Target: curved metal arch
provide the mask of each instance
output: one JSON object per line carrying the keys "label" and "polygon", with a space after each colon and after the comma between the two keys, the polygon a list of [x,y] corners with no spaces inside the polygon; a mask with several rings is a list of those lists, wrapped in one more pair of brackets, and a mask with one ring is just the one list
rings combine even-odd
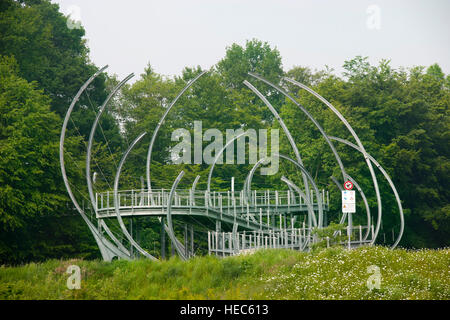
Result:
{"label": "curved metal arch", "polygon": [[195,192],[196,186],[201,176],[199,175],[197,175],[196,178],[195,178],[191,188],[192,191]]}
{"label": "curved metal arch", "polygon": [[[285,155],[281,154],[276,154],[275,152],[274,156],[282,158],[291,162],[300,168],[306,175],[310,181],[316,193],[318,207],[319,207],[319,226],[322,227],[322,220],[320,218],[323,214],[322,209],[322,202],[320,198],[319,190],[316,185],[310,174],[306,171],[305,167],[297,162],[293,159]],[[257,168],[270,157],[266,157],[261,159],[256,163],[250,171],[247,177],[247,190],[250,194],[251,183],[252,185],[253,176]],[[305,200],[307,206],[309,211],[308,203],[311,206],[311,199],[306,198],[306,194],[297,190],[298,186],[291,181],[288,183],[282,179],[288,186],[294,188]],[[316,227],[317,223],[314,211],[314,208],[312,212],[314,224]],[[293,187],[294,184],[297,188]]]}
{"label": "curved metal arch", "polygon": [[[311,183],[315,191],[318,202],[318,206],[319,216],[318,223],[316,222],[315,225],[316,227],[317,223],[320,229],[322,227],[323,219],[323,213],[322,202],[321,200],[319,191],[313,179],[309,173],[304,167],[304,166],[299,163],[293,159],[285,155],[281,154],[276,154],[275,152],[274,156],[276,156],[280,158],[282,158],[289,161],[295,165],[305,174],[307,178]],[[257,163],[258,167],[263,161],[260,163],[257,162],[254,166],[251,171],[251,176],[249,173],[249,178],[247,184],[247,188],[251,188],[251,182],[253,175],[257,168]],[[313,219],[313,221],[317,221],[314,214]],[[307,198],[310,203],[312,199]]]}
{"label": "curved metal arch", "polygon": [[72,101],[66,113],[60,135],[59,156],[61,172],[65,186],[71,200],[92,233],[101,252],[102,256],[106,261],[110,261],[115,255],[128,260],[130,258],[126,255],[115,246],[104,238],[98,231],[86,215],[78,203],[71,189],[65,168],[64,153],[65,132],[66,132],[68,122],[75,105],[81,95],[95,78],[105,70],[108,66],[106,65],[95,73],[82,85]]}
{"label": "curved metal arch", "polygon": [[[293,150],[298,163],[303,164],[300,154],[291,134],[276,110],[273,107],[263,94],[256,89],[253,85],[246,80],[244,80],[244,84],[260,98],[269,109],[274,116],[278,121],[288,139],[291,146]],[[309,200],[309,189],[308,180],[302,171],[302,176],[305,189],[308,198]]]}
{"label": "curved metal arch", "polygon": [[[89,195],[92,204],[95,212],[97,215],[97,207],[96,200],[94,195],[90,172],[91,170],[91,165],[90,167],[92,149],[95,132],[101,116],[106,108],[107,105],[110,100],[126,82],[132,78],[135,75],[132,73],[120,82],[112,91],[104,101],[99,111],[91,128],[88,143],[86,161],[86,178]],[[101,220],[101,224],[107,233],[120,250],[122,250],[125,254],[130,255],[129,251],[125,248],[122,244],[112,233],[105,222]]]}
{"label": "curved metal arch", "polygon": [[[176,240],[178,247],[179,245],[183,252],[184,252],[185,249],[184,248],[183,244],[181,244],[181,242],[176,238],[174,239]],[[169,233],[169,229],[167,225],[167,224],[164,223],[163,225],[165,232]],[[158,220],[161,224],[162,219],[161,217],[158,217]],[[173,240],[169,238],[171,241]]]}
{"label": "curved metal arch", "polygon": [[[297,162],[293,159],[285,155],[281,154],[276,154],[274,155],[289,161],[295,165],[301,170],[305,173],[306,176],[310,181],[315,191],[317,200],[319,217],[318,220],[318,227],[322,229],[323,219],[323,209],[322,202],[318,188],[314,181],[314,180],[304,166]],[[313,199],[309,199],[310,202]],[[314,218],[315,220],[315,215]]]}
{"label": "curved metal arch", "polygon": [[185,87],[184,87],[167,108],[157,125],[153,133],[149,147],[146,162],[146,175],[148,190],[151,196],[150,197],[152,204],[154,204],[153,196],[151,194],[152,189],[151,186],[150,170],[151,162],[151,158],[153,146],[160,128],[163,124],[164,120],[172,108],[178,100],[188,88],[194,84],[201,76],[202,76],[209,71],[205,70],[198,75],[193,79],[189,81]]}
{"label": "curved metal arch", "polygon": [[288,184],[288,187],[290,191],[291,194],[290,195],[291,199],[293,200],[291,200],[295,206],[296,202],[294,189],[290,186]]}
{"label": "curved metal arch", "polygon": [[183,251],[184,248],[179,245],[179,242],[174,233],[172,221],[172,216],[171,212],[172,202],[175,190],[183,176],[184,176],[184,171],[181,171],[178,176],[175,180],[172,186],[169,196],[168,200],[167,215],[167,232],[178,254],[182,259],[183,260],[187,260],[188,258],[185,254],[184,249]]}
{"label": "curved metal arch", "polygon": [[101,227],[113,241],[117,246],[118,248],[118,250],[120,250],[126,255],[130,257],[131,257],[131,255],[130,253],[116,237],[112,232],[103,219],[100,219],[100,225]]}
{"label": "curved metal arch", "polygon": [[[371,155],[366,153],[367,156],[375,165],[381,172],[385,178],[388,182],[393,192],[396,199],[399,211],[400,219],[401,222],[399,235],[394,243],[391,247],[393,250],[397,246],[401,239],[404,231],[404,215],[402,206],[401,201],[396,188],[391,179],[387,173],[384,169]],[[353,148],[362,153],[361,149],[359,147],[348,141],[337,137],[329,136],[329,138],[345,144]]]}
{"label": "curved metal arch", "polygon": [[311,114],[298,102],[294,98],[281,88],[259,75],[254,73],[247,73],[251,76],[263,82],[272,87],[282,94],[294,103],[313,123],[320,132],[326,141],[333,153],[335,157],[341,171],[343,179],[345,183],[347,176],[344,166],[340,157],[332,142],[328,137],[326,133],[323,128]]}
{"label": "curved metal arch", "polygon": [[253,175],[257,168],[258,167],[267,160],[267,157],[263,158],[261,158],[261,159],[257,161],[250,171],[245,180],[244,183],[243,189],[245,193],[245,198],[247,203],[248,203],[251,195],[250,194],[250,189],[248,183],[249,179],[252,179],[249,177],[253,177]]}
{"label": "curved metal arch", "polygon": [[[245,199],[247,203],[249,198],[250,200],[251,195],[251,191],[250,186],[248,182],[252,180],[254,173],[259,166],[266,161],[269,157],[267,157],[259,160],[250,171],[245,180],[243,189],[246,193],[246,197]],[[296,204],[295,193],[293,188],[288,184],[287,185],[291,193],[290,197],[292,198],[293,204]]]}
{"label": "curved metal arch", "polygon": [[[367,229],[365,235],[363,236],[363,240],[365,241],[370,233],[371,224],[371,220],[370,209],[368,204],[367,199],[362,189],[359,185],[352,177],[348,175],[348,178],[355,186],[360,194],[363,200],[365,207],[366,211],[367,225]],[[344,191],[342,186],[337,179],[333,176],[331,176],[331,180],[335,183],[340,191]],[[341,218],[340,224],[341,224],[345,221],[347,213],[343,213],[343,215]]]}
{"label": "curved metal arch", "polygon": [[114,185],[114,203],[115,211],[118,221],[123,233],[132,245],[143,255],[148,258],[152,260],[159,260],[151,255],[146,251],[142,248],[140,246],[132,237],[129,233],[124,224],[122,218],[120,214],[119,206],[118,191],[118,186],[122,167],[128,155],[134,146],[141,140],[143,136],[145,136],[146,132],[141,133],[130,145],[122,157],[120,162],[115,176]]}
{"label": "curved metal arch", "polygon": [[[309,220],[308,224],[309,224],[308,236],[308,240],[306,241],[301,249],[301,251],[303,251],[309,243],[311,236],[312,231],[312,227],[310,223],[311,221],[311,217],[314,217],[314,211],[310,202],[309,201],[308,203],[303,194],[303,197],[307,203],[307,206],[310,205],[312,210],[313,211],[308,210],[310,216],[308,220]],[[297,191],[300,195],[303,193],[299,187],[294,183],[285,177],[284,176],[280,179],[284,182],[291,188],[292,188]],[[311,211],[312,212],[312,216],[311,213]]]}
{"label": "curved metal arch", "polygon": [[195,205],[195,192],[196,186],[200,178],[200,175],[197,175],[196,178],[195,178],[191,188],[192,197],[191,202],[192,200],[192,205],[196,206]]}
{"label": "curved metal arch", "polygon": [[207,185],[207,191],[209,196],[210,191],[210,187],[212,175],[212,173],[214,169],[216,163],[222,154],[225,149],[232,143],[239,138],[245,134],[246,134],[246,132],[242,132],[242,133],[234,137],[228,141],[225,145],[217,154],[212,164],[211,165],[208,176]]}
{"label": "curved metal arch", "polygon": [[284,176],[282,176],[281,179],[281,181],[285,182],[290,189],[294,189],[299,195],[301,197],[304,199],[307,206],[311,221],[315,216],[313,207],[311,203],[306,197],[305,193],[295,184],[290,180]]}
{"label": "curved metal arch", "polygon": [[379,232],[382,215],[382,209],[381,196],[380,194],[376,176],[374,171],[370,160],[366,151],[359,138],[351,126],[343,116],[333,105],[320,95],[305,85],[298,82],[292,79],[286,77],[281,78],[307,91],[318,99],[328,107],[335,113],[351,134],[359,146],[360,150],[364,157],[372,178],[377,199],[378,215],[377,225],[375,231],[374,236],[370,244],[372,245],[375,241],[377,237]]}
{"label": "curved metal arch", "polygon": [[237,232],[238,230],[238,225],[235,221],[235,223],[233,223],[232,233],[232,237],[234,245],[234,252],[238,252],[238,245],[239,241]]}

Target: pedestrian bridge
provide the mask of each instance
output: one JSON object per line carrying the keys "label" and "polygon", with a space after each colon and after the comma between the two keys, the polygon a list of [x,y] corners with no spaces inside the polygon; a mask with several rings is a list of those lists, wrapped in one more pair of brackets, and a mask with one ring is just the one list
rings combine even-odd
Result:
{"label": "pedestrian bridge", "polygon": [[[227,224],[236,224],[242,228],[252,230],[259,230],[270,224],[274,227],[279,226],[282,230],[287,216],[292,219],[299,215],[306,215],[309,207],[313,212],[317,212],[320,204],[324,212],[329,209],[329,194],[324,190],[318,195],[321,201],[319,205],[317,195],[311,192],[312,203],[310,204],[290,190],[254,190],[248,193],[243,191],[227,191],[175,190],[171,205],[171,216],[188,216],[204,217]],[[151,191],[145,190],[130,190],[118,191],[117,195],[118,211],[122,217],[153,216],[163,217],[167,215],[170,190],[160,189]],[[96,219],[116,218],[114,192],[108,191],[96,194]]]}

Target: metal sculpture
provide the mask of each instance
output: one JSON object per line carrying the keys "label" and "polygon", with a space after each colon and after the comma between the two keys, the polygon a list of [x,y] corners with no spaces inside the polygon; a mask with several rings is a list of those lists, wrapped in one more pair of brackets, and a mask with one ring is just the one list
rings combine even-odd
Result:
{"label": "metal sculpture", "polygon": [[[67,125],[73,110],[81,95],[98,75],[105,70],[107,66],[99,70],[83,84],[70,104],[63,123],[60,140],[60,162],[63,179],[70,198],[94,237],[104,260],[109,261],[115,257],[128,260],[136,257],[132,249],[139,255],[154,260],[158,259],[142,247],[135,239],[123,220],[128,217],[157,217],[161,225],[162,257],[164,257],[166,232],[173,248],[181,258],[185,260],[195,255],[193,232],[191,227],[191,242],[189,250],[186,226],[184,244],[180,241],[174,228],[173,217],[179,217],[203,225],[207,230],[208,253],[223,256],[240,254],[264,248],[286,248],[298,250],[309,250],[319,239],[312,231],[326,227],[324,212],[330,210],[328,191],[320,191],[311,175],[304,166],[297,146],[289,130],[278,113],[265,96],[246,80],[242,82],[263,101],[283,130],[295,155],[295,159],[276,153],[272,156],[286,160],[294,165],[302,177],[304,187],[300,187],[284,175],[280,178],[286,185],[288,190],[252,190],[251,185],[256,169],[269,161],[271,157],[261,158],[249,172],[241,191],[234,191],[234,177],[231,178],[231,191],[211,191],[212,173],[219,158],[227,147],[246,133],[239,134],[229,141],[216,155],[209,171],[206,190],[196,190],[200,176],[196,176],[189,190],[178,190],[178,185],[185,173],[181,171],[168,192],[163,189],[151,189],[151,156],[156,137],[168,114],[182,95],[207,71],[201,72],[184,87],[166,109],[153,132],[148,149],[146,164],[146,190],[141,176],[141,190],[119,190],[120,174],[128,155],[146,133],[140,134],[128,147],[121,159],[114,178],[114,188],[110,191],[94,193],[93,184],[96,178],[91,178],[91,168],[92,150],[96,129],[109,102],[120,89],[134,74],[129,75],[116,86],[101,105],[92,126],[87,144],[86,165],[86,180],[89,197],[96,218],[88,217],[75,198],[65,169],[64,146]],[[328,135],[319,123],[304,106],[279,86],[256,74],[248,73],[252,77],[272,87],[296,105],[317,128],[332,151],[342,175],[342,181],[330,177],[340,191],[345,181],[350,180],[359,192],[365,207],[367,223],[364,227],[359,224],[359,239],[354,234],[351,218],[344,213],[338,222],[344,225],[347,220],[348,241],[339,242],[348,247],[374,244],[379,233],[382,215],[382,204],[377,179],[371,163],[379,169],[389,184],[397,201],[400,219],[400,231],[391,248],[395,248],[401,240],[404,229],[403,209],[396,189],[388,174],[373,157],[368,154],[354,130],[340,112],[325,99],[307,86],[288,78],[281,79],[307,91],[331,109],[345,126],[356,141],[356,145],[346,140]],[[362,153],[370,172],[377,200],[377,220],[375,230],[372,222],[370,209],[366,196],[359,184],[346,171],[333,141],[343,143]],[[122,235],[115,235],[105,221],[116,218]],[[297,221],[300,216],[305,218],[304,222]],[[309,190],[310,184],[314,190]]]}

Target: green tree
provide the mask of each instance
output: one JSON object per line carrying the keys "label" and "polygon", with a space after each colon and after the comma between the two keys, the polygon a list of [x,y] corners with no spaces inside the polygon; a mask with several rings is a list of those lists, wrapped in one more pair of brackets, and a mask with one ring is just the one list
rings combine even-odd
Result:
{"label": "green tree", "polygon": [[[61,120],[55,113],[50,111],[50,99],[36,88],[36,83],[30,83],[18,76],[18,66],[14,58],[0,57],[0,64],[0,229],[0,261],[11,263],[23,261],[66,256],[87,252],[82,247],[92,245],[92,240],[86,239],[86,228],[75,220],[74,211],[65,207],[67,199],[60,174],[58,155],[58,140]],[[87,242],[82,245],[76,237],[74,230],[81,231],[85,231],[77,234]]]}
{"label": "green tree", "polygon": [[[61,116],[64,115],[72,98],[77,91],[80,85],[96,71],[96,67],[90,63],[88,55],[89,51],[86,45],[85,32],[82,27],[69,29],[67,25],[67,18],[59,10],[59,5],[53,4],[48,0],[4,0],[0,8],[0,54],[14,56],[19,64],[19,76],[29,81],[36,81],[45,94],[51,98],[51,109]],[[92,101],[96,106],[100,104],[106,96],[104,80],[104,76],[100,76],[93,84],[89,93]],[[82,103],[88,105],[87,96],[82,96]]]}

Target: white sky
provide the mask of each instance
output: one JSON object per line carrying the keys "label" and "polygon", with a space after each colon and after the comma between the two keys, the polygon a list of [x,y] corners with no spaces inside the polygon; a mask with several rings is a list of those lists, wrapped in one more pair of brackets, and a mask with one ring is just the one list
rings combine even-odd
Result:
{"label": "white sky", "polygon": [[62,12],[73,12],[72,17],[79,15],[85,29],[92,61],[99,67],[108,64],[109,73],[115,73],[121,78],[132,72],[139,76],[149,61],[156,72],[166,75],[180,74],[185,66],[201,66],[206,69],[217,63],[225,54],[226,47],[234,43],[244,45],[246,40],[254,38],[267,42],[280,51],[284,69],[288,69],[295,65],[307,66],[320,69],[327,65],[335,69],[338,74],[342,71],[343,62],[358,55],[369,56],[371,64],[377,64],[380,59],[389,58],[393,67],[439,64],[445,73],[450,73],[450,46],[449,41],[450,19],[450,0],[399,0],[393,1],[369,0],[226,0],[168,0],[162,1],[134,0],[51,0],[59,4]]}

